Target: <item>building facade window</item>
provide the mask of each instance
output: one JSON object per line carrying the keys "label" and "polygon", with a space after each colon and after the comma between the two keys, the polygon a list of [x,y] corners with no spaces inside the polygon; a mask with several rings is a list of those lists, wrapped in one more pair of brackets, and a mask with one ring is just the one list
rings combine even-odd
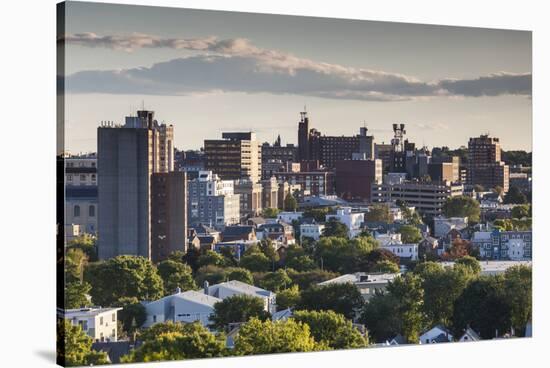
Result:
{"label": "building facade window", "polygon": [[95,207],[94,205],[90,205],[89,208],[88,215],[91,217],[95,217]]}
{"label": "building facade window", "polygon": [[73,216],[75,217],[79,217],[80,215],[80,207],[79,205],[75,205],[74,207]]}

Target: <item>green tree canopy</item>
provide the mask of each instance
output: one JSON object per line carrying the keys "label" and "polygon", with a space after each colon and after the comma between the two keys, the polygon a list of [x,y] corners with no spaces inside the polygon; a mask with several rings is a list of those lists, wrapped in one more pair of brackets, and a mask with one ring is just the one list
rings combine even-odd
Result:
{"label": "green tree canopy", "polygon": [[297,286],[302,290],[308,289],[310,287],[319,283],[339,276],[339,274],[334,272],[323,270],[317,269],[309,271],[301,272],[291,269],[287,269],[288,276],[292,279],[292,283]]}
{"label": "green tree canopy", "polygon": [[531,212],[532,214],[531,205],[527,204],[522,204],[524,205],[518,205],[512,208],[511,213],[512,217],[515,219],[519,219],[528,218],[532,217]]}
{"label": "green tree canopy", "polygon": [[319,265],[322,261],[323,268],[334,272],[347,273],[361,271],[367,267],[369,254],[378,247],[378,242],[370,237],[358,237],[351,240],[340,237],[327,237],[319,240],[314,252],[314,256]]}
{"label": "green tree canopy", "polygon": [[260,283],[260,287],[276,293],[290,286],[292,282],[292,280],[284,269],[280,269],[276,271],[268,273],[264,276]]}
{"label": "green tree canopy", "polygon": [[156,300],[164,295],[164,289],[163,282],[156,268],[148,259],[138,256],[123,255],[112,258],[106,261],[90,264],[87,268],[85,275],[86,280],[91,284],[92,288],[90,292],[94,304],[104,306],[116,305],[119,299],[127,297],[134,297],[141,301],[146,300]]}
{"label": "green tree canopy", "polygon": [[469,222],[475,223],[479,222],[480,210],[479,202],[472,198],[468,196],[459,196],[449,197],[443,206],[443,213],[448,217],[468,217]]}
{"label": "green tree canopy", "polygon": [[226,266],[226,260],[224,256],[212,250],[207,250],[204,254],[200,255],[197,262],[198,266],[201,267],[210,265],[222,267]]}
{"label": "green tree canopy", "polygon": [[320,222],[325,222],[326,216],[328,214],[333,210],[329,207],[314,207],[306,209],[305,209],[302,216],[307,218],[310,217],[314,219],[317,222],[322,223]]}
{"label": "green tree canopy", "polygon": [[293,285],[286,289],[279,291],[276,296],[277,308],[279,310],[283,310],[292,307],[294,307],[299,304],[300,300],[300,293],[299,289],[297,285]]}
{"label": "green tree canopy", "polygon": [[455,301],[453,316],[453,329],[456,335],[460,335],[469,326],[475,331],[480,334],[481,338],[486,339],[492,338],[496,335],[500,336],[509,331],[511,324],[511,314],[504,286],[504,276],[481,276],[469,284],[459,298]]}
{"label": "green tree canopy", "polygon": [[91,286],[88,282],[72,281],[65,284],[64,299],[65,303],[64,304],[66,309],[72,309],[85,307],[91,304],[90,303],[87,296],[91,290]]}
{"label": "green tree canopy", "polygon": [[97,352],[92,349],[92,338],[87,335],[82,329],[81,326],[73,326],[70,321],[63,319],[58,327],[57,358],[59,363],[64,366],[76,366],[95,365],[108,364],[109,360],[107,354],[104,352]]}
{"label": "green tree canopy", "polygon": [[388,206],[384,204],[376,204],[369,207],[369,211],[365,215],[365,221],[372,222],[382,222],[389,223],[393,222],[393,217],[391,214]]}
{"label": "green tree canopy", "polygon": [[528,202],[526,197],[517,186],[511,186],[508,191],[504,197],[503,202],[506,204],[524,204]]}
{"label": "green tree canopy", "polygon": [[225,345],[225,337],[223,334],[215,335],[210,332],[198,322],[186,324],[179,323],[165,322],[153,326],[147,329],[147,333],[142,336],[144,343],[122,359],[122,363],[178,360],[204,358],[215,357],[220,357],[228,355],[227,349]]}
{"label": "green tree canopy", "polygon": [[74,238],[67,243],[67,249],[78,249],[84,252],[88,258],[89,262],[94,262],[98,260],[97,257],[97,238],[89,234],[84,234]]}
{"label": "green tree canopy", "polygon": [[262,298],[246,295],[235,295],[224,299],[214,305],[214,313],[211,318],[212,324],[213,327],[219,330],[225,329],[230,323],[243,322],[247,322],[250,318],[255,317],[262,319],[262,320],[270,317],[268,312],[264,311],[264,302]]}
{"label": "green tree canopy", "polygon": [[290,191],[286,196],[284,200],[284,210],[287,211],[296,211],[297,207],[297,201]]}
{"label": "green tree canopy", "polygon": [[325,225],[325,227],[323,231],[323,237],[331,237],[348,238],[349,233],[348,232],[348,228],[347,226],[336,219],[335,218],[331,218]]}
{"label": "green tree canopy", "polygon": [[160,275],[163,280],[165,292],[166,295],[173,294],[178,286],[182,291],[195,290],[197,287],[193,278],[191,267],[183,263],[170,260],[164,260],[158,264],[157,268]]}
{"label": "green tree canopy", "polygon": [[399,232],[401,234],[402,242],[407,244],[414,243],[419,243],[422,238],[421,232],[420,231],[416,226],[408,225],[404,225],[400,227]]}
{"label": "green tree canopy", "polygon": [[321,348],[315,341],[311,334],[308,326],[290,319],[283,321],[272,322],[271,320],[262,321],[258,319],[254,318],[241,327],[235,343],[235,351],[236,355],[268,354],[273,353],[298,352],[308,352],[318,350]]}
{"label": "green tree canopy", "polygon": [[400,270],[399,266],[395,263],[391,261],[387,260],[383,260],[376,263],[375,263],[373,267],[368,270],[372,272],[389,273],[398,273]]}
{"label": "green tree canopy", "polygon": [[262,212],[262,217],[267,218],[276,218],[279,213],[279,209],[275,208],[264,208]]}
{"label": "green tree canopy", "polygon": [[525,331],[525,326],[532,316],[532,271],[531,267],[521,265],[508,268],[504,275],[504,285],[506,297],[510,311],[510,323],[514,328],[517,334],[524,337]]}
{"label": "green tree canopy", "polygon": [[119,300],[119,306],[123,308],[118,312],[117,316],[122,325],[123,330],[129,337],[135,334],[137,330],[141,327],[146,320],[146,310],[143,304],[139,303],[139,301],[135,298],[123,298]]}
{"label": "green tree canopy", "polygon": [[480,275],[481,271],[481,266],[478,260],[475,258],[471,256],[465,256],[461,258],[456,260],[456,264],[461,265],[462,265],[469,268],[474,275],[476,276]]}
{"label": "green tree canopy", "polygon": [[263,252],[253,252],[255,253],[246,254],[241,258],[239,266],[245,268],[253,272],[266,272],[273,268],[273,261],[268,258]]}
{"label": "green tree canopy", "polygon": [[343,315],[330,311],[304,311],[295,311],[293,318],[297,321],[308,325],[311,334],[317,342],[321,342],[333,349],[342,349],[366,347],[369,343],[368,338],[362,335],[357,328],[353,326],[351,321],[346,319]]}
{"label": "green tree canopy", "polygon": [[355,285],[351,283],[335,283],[321,286],[317,285],[301,292],[301,299],[297,309],[302,310],[330,310],[343,315],[349,319],[353,319],[364,303],[364,299]]}

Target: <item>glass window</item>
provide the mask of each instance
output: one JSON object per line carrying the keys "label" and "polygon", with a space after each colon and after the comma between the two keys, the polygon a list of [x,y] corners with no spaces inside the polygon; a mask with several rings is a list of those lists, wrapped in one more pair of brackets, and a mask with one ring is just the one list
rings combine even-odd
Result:
{"label": "glass window", "polygon": [[94,205],[90,205],[89,208],[89,214],[87,214],[91,217],[95,217],[95,207]]}
{"label": "glass window", "polygon": [[80,215],[80,207],[79,205],[75,205],[74,208],[74,214],[73,212],[74,217],[79,217]]}

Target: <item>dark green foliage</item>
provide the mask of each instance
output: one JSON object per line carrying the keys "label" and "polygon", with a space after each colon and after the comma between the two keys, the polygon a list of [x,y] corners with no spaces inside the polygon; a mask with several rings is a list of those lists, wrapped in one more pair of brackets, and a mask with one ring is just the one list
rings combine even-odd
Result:
{"label": "dark green foliage", "polygon": [[178,286],[182,291],[193,290],[198,288],[193,279],[191,267],[183,263],[170,260],[166,260],[159,263],[157,267],[160,275],[163,280],[165,292],[166,295],[173,294]]}
{"label": "dark green foliage", "polygon": [[236,295],[224,299],[223,301],[219,302],[214,305],[214,313],[211,319],[213,327],[219,330],[225,329],[230,323],[245,322],[254,317],[262,319],[266,319],[270,317],[269,313],[264,310],[264,302],[262,298],[246,295]]}
{"label": "dark green foliage", "polygon": [[457,196],[453,197],[449,197],[445,203],[443,207],[443,213],[448,217],[468,217],[469,222],[474,223],[479,222],[480,210],[479,202],[472,198],[468,196]]}
{"label": "dark green foliage", "polygon": [[401,238],[403,243],[419,243],[422,238],[421,232],[420,231],[416,226],[408,225],[404,225],[400,227],[399,232],[401,234]]}
{"label": "dark green foliage", "polygon": [[167,322],[157,324],[146,330],[141,337],[144,343],[128,355],[123,358],[122,363],[137,362],[144,362],[191,359],[215,357],[221,357],[229,354],[225,345],[225,337],[223,334],[215,335],[209,331],[199,323],[192,323],[186,324]]}
{"label": "dark green foliage", "polygon": [[348,229],[346,225],[338,221],[337,219],[331,218],[325,225],[325,227],[323,231],[323,236],[326,237],[332,237],[347,238],[348,236]]}
{"label": "dark green foliage", "polygon": [[319,283],[339,276],[340,274],[324,270],[316,269],[311,271],[303,272],[299,272],[291,269],[287,269],[288,276],[292,279],[292,283],[299,286],[300,290],[308,289],[308,288]]}
{"label": "dark green foliage", "polygon": [[109,306],[114,305],[118,303],[119,299],[129,297],[134,297],[141,301],[146,300],[154,300],[158,299],[164,295],[164,289],[163,282],[155,266],[147,259],[143,257],[123,255],[105,261],[91,264],[87,267],[85,275],[86,281],[90,283],[92,287],[90,292],[94,305]]}
{"label": "dark green foliage", "polygon": [[503,202],[506,204],[523,204],[527,203],[527,199],[525,195],[515,186],[511,186],[508,191],[504,197]]}
{"label": "dark green foliage", "polygon": [[368,344],[368,336],[364,338],[357,328],[353,327],[352,322],[343,316],[332,311],[304,311],[296,311],[293,316],[294,320],[308,325],[310,329],[311,334],[317,342],[323,343],[334,349],[345,349],[366,347]]}
{"label": "dark green foliage", "polygon": [[80,326],[73,326],[69,320],[61,320],[61,324],[58,328],[57,343],[58,348],[57,353],[58,362],[65,366],[76,366],[95,365],[108,364],[109,362],[107,354],[103,352],[97,352],[92,349],[92,338],[85,333]]}
{"label": "dark green foliage", "polygon": [[301,300],[297,308],[300,310],[330,310],[343,315],[349,319],[354,319],[357,311],[359,311],[364,304],[364,300],[356,286],[350,283],[339,284],[336,283],[322,286],[314,286],[301,292]]}

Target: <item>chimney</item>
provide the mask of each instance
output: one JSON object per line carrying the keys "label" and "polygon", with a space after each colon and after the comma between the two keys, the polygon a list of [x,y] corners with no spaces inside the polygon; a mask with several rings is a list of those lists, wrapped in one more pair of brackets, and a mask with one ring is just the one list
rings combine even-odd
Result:
{"label": "chimney", "polygon": [[177,294],[181,293],[181,288],[178,286],[175,291],[175,294]]}
{"label": "chimney", "polygon": [[204,292],[204,294],[209,295],[209,285],[208,281],[205,280],[203,284]]}

